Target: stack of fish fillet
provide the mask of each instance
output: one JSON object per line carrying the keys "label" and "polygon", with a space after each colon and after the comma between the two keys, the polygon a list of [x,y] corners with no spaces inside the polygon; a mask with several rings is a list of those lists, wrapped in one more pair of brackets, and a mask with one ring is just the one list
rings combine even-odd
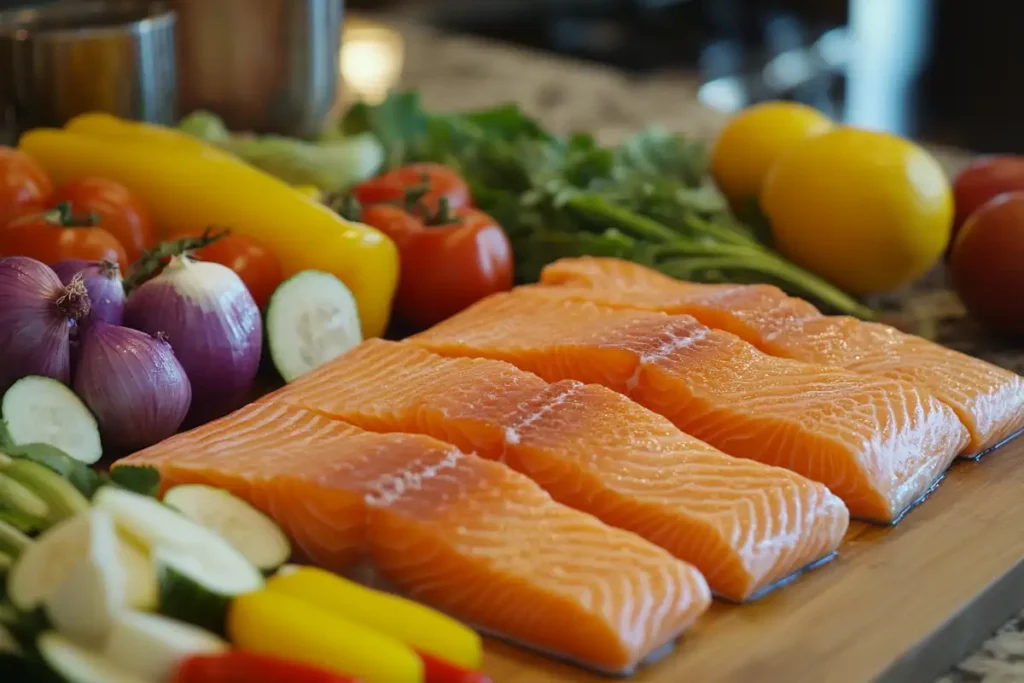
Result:
{"label": "stack of fish fillet", "polygon": [[278,520],[310,561],[340,571],[366,563],[402,591],[492,633],[604,672],[627,673],[669,645],[707,609],[712,595],[737,603],[751,600],[835,555],[852,516],[891,525],[933,489],[955,457],[972,457],[996,447],[1024,428],[1024,378],[887,326],[827,315],[771,286],[707,285],[680,282],[624,260],[583,258],[558,261],[547,268],[540,284],[489,297],[447,321],[403,342],[373,340],[232,415],[161,443],[119,463],[157,466],[166,485],[209,482],[245,498]]}

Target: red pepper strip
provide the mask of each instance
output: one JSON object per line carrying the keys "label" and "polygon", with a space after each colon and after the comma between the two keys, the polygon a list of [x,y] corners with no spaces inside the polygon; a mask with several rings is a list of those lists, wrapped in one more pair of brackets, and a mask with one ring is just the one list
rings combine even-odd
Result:
{"label": "red pepper strip", "polygon": [[417,652],[424,664],[424,683],[493,683],[489,677],[480,672],[469,670],[450,663],[432,655],[422,652]]}
{"label": "red pepper strip", "polygon": [[222,654],[194,656],[184,660],[175,673],[171,683],[360,683],[355,679],[346,677],[303,664],[241,651],[230,651]]}

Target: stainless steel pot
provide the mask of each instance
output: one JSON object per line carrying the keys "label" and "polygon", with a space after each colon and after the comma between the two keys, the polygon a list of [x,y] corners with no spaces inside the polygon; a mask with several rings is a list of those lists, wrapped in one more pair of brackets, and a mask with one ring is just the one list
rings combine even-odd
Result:
{"label": "stainless steel pot", "polygon": [[339,56],[344,5],[343,0],[171,0],[177,15],[177,57],[179,114],[184,115],[197,109],[205,109],[219,114],[231,129],[308,136],[317,134],[336,102],[338,86]]}
{"label": "stainless steel pot", "polygon": [[34,126],[60,126],[77,114],[98,110],[129,118],[168,124],[175,121],[174,14],[165,3],[134,0],[64,0],[32,9],[0,12],[0,101],[3,105],[6,131],[10,134]]}

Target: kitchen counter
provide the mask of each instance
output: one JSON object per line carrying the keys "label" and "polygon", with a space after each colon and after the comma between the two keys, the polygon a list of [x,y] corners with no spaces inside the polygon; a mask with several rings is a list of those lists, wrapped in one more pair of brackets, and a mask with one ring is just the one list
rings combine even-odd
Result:
{"label": "kitchen counter", "polygon": [[[610,143],[644,126],[655,125],[709,140],[724,121],[725,115],[702,106],[696,98],[697,80],[689,73],[671,73],[634,80],[615,70],[467,37],[445,35],[389,17],[385,19],[402,33],[404,57],[399,86],[419,89],[426,107],[455,110],[482,107],[514,101],[554,131],[588,130]],[[909,289],[879,298],[872,303],[892,313],[895,321],[958,349],[1024,373],[1024,350],[992,339],[965,318],[958,300],[943,286],[944,274],[940,269]],[[1024,611],[937,683],[1001,683],[1024,679]],[[934,153],[952,175],[971,157],[962,151],[935,148]]]}

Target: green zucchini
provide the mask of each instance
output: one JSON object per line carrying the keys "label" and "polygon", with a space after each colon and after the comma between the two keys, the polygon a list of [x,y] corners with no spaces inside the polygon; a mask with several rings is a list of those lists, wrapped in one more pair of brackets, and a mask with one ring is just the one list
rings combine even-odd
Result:
{"label": "green zucchini", "polygon": [[24,459],[17,459],[0,470],[0,474],[21,484],[41,499],[48,507],[48,520],[52,525],[89,509],[89,501],[75,486],[46,466]]}
{"label": "green zucchini", "polygon": [[95,418],[86,405],[67,386],[56,380],[44,377],[30,376],[16,381],[7,391],[0,402],[0,414],[7,427],[7,435],[15,446],[22,444],[47,444],[59,449],[76,460],[88,464],[96,463],[102,455],[102,446],[99,430]]}
{"label": "green zucchini", "polygon": [[155,680],[147,680],[121,668],[101,655],[80,646],[57,632],[49,631],[39,636],[36,643],[39,656],[51,675],[62,683],[155,683]]}
{"label": "green zucchini", "polygon": [[291,548],[288,538],[275,522],[245,501],[222,489],[204,485],[184,485],[171,488],[164,497],[164,502],[195,522],[219,534],[230,543],[261,571],[270,572],[284,564],[291,557]]}

